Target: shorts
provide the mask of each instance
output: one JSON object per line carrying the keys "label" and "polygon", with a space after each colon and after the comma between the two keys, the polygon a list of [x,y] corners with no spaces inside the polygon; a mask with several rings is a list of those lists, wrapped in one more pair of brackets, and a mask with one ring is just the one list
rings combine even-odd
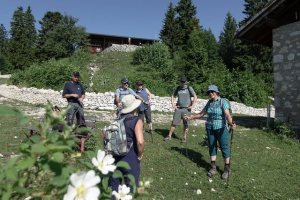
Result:
{"label": "shorts", "polygon": [[189,114],[190,114],[191,110],[187,108],[179,108],[175,110],[173,117],[172,125],[174,126],[178,125],[181,121],[182,120],[183,120],[183,124],[186,129],[188,126],[188,121],[183,119],[184,115]]}

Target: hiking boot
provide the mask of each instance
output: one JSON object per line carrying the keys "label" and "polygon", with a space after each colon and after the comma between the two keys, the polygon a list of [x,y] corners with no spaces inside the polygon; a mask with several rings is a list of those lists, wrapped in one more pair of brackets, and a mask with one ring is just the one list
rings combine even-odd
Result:
{"label": "hiking boot", "polygon": [[207,174],[207,176],[211,178],[216,174],[217,174],[216,164],[215,166],[215,164],[211,164],[211,167]]}
{"label": "hiking boot", "polygon": [[187,143],[187,142],[186,138],[182,138],[181,143]]}
{"label": "hiking boot", "polygon": [[162,140],[167,141],[171,140],[171,136],[168,136],[166,137]]}
{"label": "hiking boot", "polygon": [[230,164],[225,164],[224,169],[224,171],[222,175],[222,179],[226,179],[224,180],[228,179],[229,176],[231,172],[230,168]]}

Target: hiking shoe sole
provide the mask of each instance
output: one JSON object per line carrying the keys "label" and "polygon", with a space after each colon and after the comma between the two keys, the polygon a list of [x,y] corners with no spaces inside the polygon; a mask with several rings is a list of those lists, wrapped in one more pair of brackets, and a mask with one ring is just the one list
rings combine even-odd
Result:
{"label": "hiking shoe sole", "polygon": [[171,137],[168,136],[166,137],[162,140],[167,141],[171,140]]}

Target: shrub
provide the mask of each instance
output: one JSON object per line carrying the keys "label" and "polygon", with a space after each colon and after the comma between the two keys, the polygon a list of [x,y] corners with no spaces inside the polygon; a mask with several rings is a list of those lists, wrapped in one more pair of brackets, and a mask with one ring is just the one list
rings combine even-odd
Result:
{"label": "shrub", "polygon": [[271,128],[275,134],[280,136],[281,137],[295,138],[296,136],[295,132],[292,128],[290,124],[279,120],[275,120],[273,126],[272,124]]}
{"label": "shrub", "polygon": [[89,80],[89,76],[86,67],[87,64],[90,60],[90,54],[83,52],[77,52],[71,57],[67,59],[55,60],[53,59],[49,61],[41,63],[36,63],[32,65],[27,69],[23,71],[19,71],[13,74],[11,80],[13,84],[39,88],[47,88],[57,90],[61,90],[65,82],[69,80],[72,72],[75,71],[81,71],[81,81],[86,88]]}
{"label": "shrub", "polygon": [[168,66],[168,61],[170,57],[170,54],[167,46],[161,43],[155,43],[152,45],[146,45],[136,50],[133,55],[133,64],[145,64],[157,69],[162,69]]}

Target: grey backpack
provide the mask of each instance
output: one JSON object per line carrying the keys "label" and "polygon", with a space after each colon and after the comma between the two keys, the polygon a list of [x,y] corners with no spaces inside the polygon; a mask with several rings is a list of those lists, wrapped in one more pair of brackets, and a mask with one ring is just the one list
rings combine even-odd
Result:
{"label": "grey backpack", "polygon": [[129,147],[128,148],[128,143],[126,133],[124,122],[125,118],[121,119],[119,119],[112,122],[108,127],[103,128],[104,144],[104,150],[106,154],[110,154],[114,156],[125,156],[129,151],[132,145],[132,141],[131,143]]}

